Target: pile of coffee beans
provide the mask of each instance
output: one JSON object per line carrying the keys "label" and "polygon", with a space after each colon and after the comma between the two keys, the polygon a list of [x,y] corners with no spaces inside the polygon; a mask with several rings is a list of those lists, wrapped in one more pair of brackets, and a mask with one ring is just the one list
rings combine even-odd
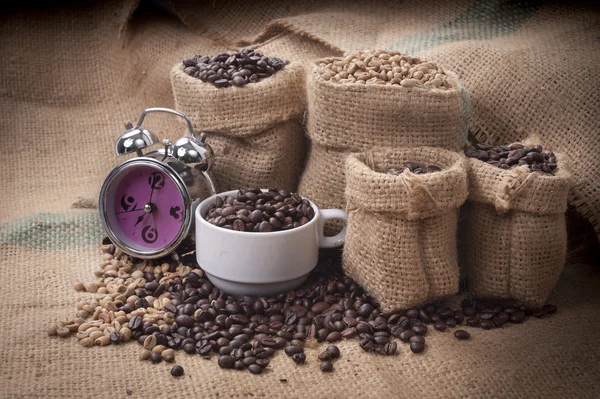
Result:
{"label": "pile of coffee beans", "polygon": [[431,165],[422,163],[414,162],[406,162],[399,167],[390,167],[387,172],[387,173],[395,175],[401,175],[406,169],[413,173],[417,174],[421,174],[432,173],[441,171],[441,168],[435,165]]}
{"label": "pile of coffee beans", "polygon": [[[430,331],[429,325],[439,332],[451,330],[466,322],[467,326],[485,329],[503,328],[507,324],[525,322],[530,315],[541,318],[557,311],[556,306],[549,305],[534,311],[526,306],[508,302],[465,299],[457,310],[440,302],[387,313],[380,311],[377,301],[341,271],[339,254],[322,258],[305,283],[297,289],[269,297],[232,297],[213,286],[195,262],[195,255],[185,251],[179,264],[171,259],[148,260],[144,261],[125,256],[112,245],[104,245],[104,261],[101,266],[100,279],[94,286],[74,284],[78,290],[88,286],[104,296],[79,303],[76,318],[61,320],[48,328],[48,334],[63,337],[75,334],[82,346],[113,345],[135,339],[143,348],[139,358],[153,363],[174,362],[177,350],[207,359],[216,353],[218,366],[222,368],[248,371],[255,374],[261,374],[277,350],[283,350],[297,365],[307,362],[304,347],[324,342],[332,343],[345,339],[357,339],[362,350],[385,356],[396,355],[398,347],[396,339],[409,345],[409,350],[416,354],[425,351],[425,337]],[[339,348],[332,345],[317,356],[322,372],[333,371],[333,360],[340,356]],[[464,330],[456,330],[453,335],[461,341],[471,336]],[[182,375],[184,370],[175,365],[170,372],[175,376]],[[190,241],[187,250],[194,248]]]}
{"label": "pile of coffee beans", "polygon": [[294,193],[284,190],[272,189],[263,192],[259,189],[249,189],[245,190],[239,190],[236,196],[217,197],[204,217],[208,222],[216,226],[231,230],[251,232],[268,232],[292,229],[304,225],[314,218],[315,212],[309,201]]}
{"label": "pile of coffee beans", "polygon": [[230,54],[226,52],[213,56],[207,56],[197,55],[182,61],[185,73],[204,82],[211,83],[220,88],[235,86],[241,87],[249,83],[254,83],[271,76],[290,62],[274,57],[267,57],[262,54],[249,49],[244,49]]}
{"label": "pile of coffee beans", "polygon": [[409,56],[396,51],[375,50],[377,51],[360,51],[332,61],[319,63],[319,71],[323,79],[331,82],[347,84],[388,85],[398,85],[408,88],[414,87],[447,90],[455,87],[455,83],[450,80],[441,67],[432,62],[422,61],[418,58]]}
{"label": "pile of coffee beans", "polygon": [[507,146],[493,146],[481,143],[476,144],[468,147],[465,151],[466,156],[472,158],[476,158],[491,165],[504,169],[509,169],[521,166],[526,166],[532,171],[548,173],[552,174],[557,167],[557,161],[556,157],[552,151],[544,151],[542,145],[528,146],[518,143],[514,143]]}

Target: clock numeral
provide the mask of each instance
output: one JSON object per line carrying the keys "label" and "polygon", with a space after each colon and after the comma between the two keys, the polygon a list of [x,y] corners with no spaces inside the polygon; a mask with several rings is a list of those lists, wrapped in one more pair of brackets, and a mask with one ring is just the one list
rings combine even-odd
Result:
{"label": "clock numeral", "polygon": [[149,177],[148,181],[152,189],[161,189],[164,187],[165,183],[165,179],[163,175],[159,172],[152,172]]}
{"label": "clock numeral", "polygon": [[134,197],[131,196],[127,194],[124,194],[121,199],[120,204],[122,208],[124,211],[128,211],[134,209],[136,209],[135,208],[137,204],[134,198]]}
{"label": "clock numeral", "polygon": [[181,210],[180,206],[175,206],[170,208],[170,216],[174,218],[176,220],[181,220],[182,218]]}
{"label": "clock numeral", "polygon": [[154,228],[150,226],[145,226],[142,230],[141,234],[142,238],[146,243],[151,244],[155,242],[158,238],[158,231]]}

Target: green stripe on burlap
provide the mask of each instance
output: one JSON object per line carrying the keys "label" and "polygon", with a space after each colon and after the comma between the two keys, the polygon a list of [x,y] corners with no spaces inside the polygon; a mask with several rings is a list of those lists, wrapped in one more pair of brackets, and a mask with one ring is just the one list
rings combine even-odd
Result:
{"label": "green stripe on burlap", "polygon": [[30,248],[58,250],[99,244],[104,234],[97,211],[92,212],[82,212],[63,214],[40,214],[26,217],[7,222],[0,223],[0,244],[8,244]]}
{"label": "green stripe on burlap", "polygon": [[413,54],[419,51],[438,46],[446,43],[467,40],[488,40],[507,35],[516,31],[532,18],[541,5],[542,1],[522,1],[480,0],[475,2],[463,12],[450,21],[440,26],[412,35],[406,36],[388,45],[388,50],[396,50],[409,54]]}

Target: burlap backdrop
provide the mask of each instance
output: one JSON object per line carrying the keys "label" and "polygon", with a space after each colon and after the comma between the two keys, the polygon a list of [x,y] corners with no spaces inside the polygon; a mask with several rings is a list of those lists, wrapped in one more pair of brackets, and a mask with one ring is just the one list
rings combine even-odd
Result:
{"label": "burlap backdrop", "polygon": [[171,79],[176,107],[190,117],[196,131],[207,131],[207,144],[212,146],[215,153],[214,171],[222,191],[251,187],[264,188],[275,187],[295,191],[300,174],[305,151],[303,128],[298,118],[304,113],[304,75],[302,67],[298,64],[287,65],[270,78],[243,87],[217,88],[213,85],[191,77],[184,73],[184,65],[179,61],[171,71]]}
{"label": "burlap backdrop", "polygon": [[[348,203],[349,220],[343,257],[343,267],[345,272],[373,294],[379,301],[383,310],[405,309],[411,306],[455,294],[458,290],[459,276],[456,241],[458,217],[458,209],[467,198],[467,172],[464,156],[445,150],[429,147],[418,147],[409,149],[378,149],[350,155],[346,158],[345,173],[347,181],[345,192]],[[397,167],[408,161],[434,164],[442,168],[441,172],[419,175],[406,171],[397,176],[387,173],[389,167]]]}
{"label": "burlap backdrop", "polygon": [[558,167],[553,176],[530,172],[527,166],[504,170],[473,158],[469,158],[469,203],[465,212],[464,241],[469,289],[474,295],[504,297],[512,297],[536,306],[544,305],[555,285],[564,266],[567,247],[567,237],[565,221],[565,214],[571,179],[564,157],[557,153]]}
{"label": "burlap backdrop", "polygon": [[[344,192],[344,160],[350,152],[364,151],[376,146],[387,146],[395,148],[429,146],[458,150],[466,139],[466,128],[461,89],[456,76],[449,71],[454,88],[450,90],[438,90],[409,89],[399,86],[361,85],[337,84],[323,79],[319,71],[319,63],[332,62],[336,58],[326,58],[313,61],[307,74],[307,95],[308,107],[307,130],[311,143],[311,149],[298,189],[299,193],[310,198],[321,207],[345,209],[346,203]],[[326,229],[326,233],[335,233],[342,227],[339,223]]]}
{"label": "burlap backdrop", "polygon": [[[0,370],[0,397],[127,397],[127,388],[135,398],[162,395],[202,397],[454,397],[598,397],[600,308],[600,272],[588,264],[567,265],[550,300],[560,307],[556,316],[490,331],[470,329],[472,341],[462,343],[447,333],[429,333],[425,354],[415,356],[402,344],[396,357],[384,358],[362,352],[355,341],[341,342],[342,358],[336,362],[333,375],[318,372],[317,349],[308,349],[307,365],[297,366],[280,352],[262,376],[221,370],[214,361],[177,353],[177,362],[185,367],[186,376],[177,380],[168,375],[168,364],[153,365],[137,361],[138,344],[84,349],[73,339],[49,339],[43,331],[50,321],[75,314],[75,304],[86,295],[73,291],[70,284],[76,280],[91,281],[91,269],[102,260],[97,246],[102,237],[96,210],[70,210],[71,206],[94,207],[102,181],[119,160],[114,155],[114,143],[127,120],[135,121],[145,106],[174,106],[169,71],[185,54],[211,54],[234,49],[241,38],[254,38],[264,30],[254,47],[300,63],[361,48],[391,48],[426,56],[459,73],[471,99],[470,126],[499,132],[501,142],[534,131],[562,152],[577,154],[573,168],[580,209],[588,209],[588,219],[600,215],[596,157],[600,143],[585,138],[598,136],[598,70],[600,66],[597,45],[599,15],[597,10],[553,4],[461,0],[453,2],[405,2],[395,6],[388,1],[352,3],[344,1],[273,2],[270,6],[239,1],[174,3],[180,19],[153,8],[146,2],[113,0],[104,2],[67,4],[39,11],[19,10],[3,11],[0,27],[0,104],[4,112],[0,122],[0,136],[8,148],[2,155],[0,210],[0,250],[3,274],[0,289],[3,310],[0,356],[4,365]],[[177,139],[186,131],[174,118],[152,114],[145,123],[163,138]]]}

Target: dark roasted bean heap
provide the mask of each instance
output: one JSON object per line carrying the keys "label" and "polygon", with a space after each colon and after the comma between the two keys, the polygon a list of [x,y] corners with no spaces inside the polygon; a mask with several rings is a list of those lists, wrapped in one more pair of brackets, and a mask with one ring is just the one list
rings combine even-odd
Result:
{"label": "dark roasted bean heap", "polygon": [[523,144],[515,143],[508,146],[492,146],[485,144],[479,143],[469,147],[465,151],[466,157],[476,158],[489,164],[504,169],[510,169],[519,166],[528,166],[531,171],[537,171],[547,173],[552,173],[557,167],[557,159],[552,151],[543,151],[542,145],[537,145],[533,147],[527,147]]}
{"label": "dark roasted bean heap", "polygon": [[[304,346],[313,341],[329,343],[356,337],[362,350],[381,355],[391,356],[397,353],[397,339],[407,344],[415,355],[426,350],[425,337],[430,330],[429,325],[439,331],[451,330],[457,339],[465,340],[470,337],[470,333],[454,327],[465,324],[484,329],[501,328],[507,323],[521,323],[531,315],[541,318],[556,311],[556,307],[550,304],[535,312],[526,306],[505,302],[463,300],[460,310],[438,303],[387,313],[381,312],[376,301],[349,277],[342,274],[339,264],[339,258],[323,258],[307,281],[298,289],[270,297],[245,297],[237,299],[226,294],[212,285],[199,268],[195,268],[184,279],[178,278],[168,283],[164,291],[170,293],[171,302],[162,309],[174,315],[175,323],[160,326],[150,323],[142,323],[140,317],[134,315],[129,322],[132,338],[143,344],[151,334],[159,345],[209,358],[212,353],[218,354],[218,365],[222,368],[248,371],[260,375],[276,351],[281,350],[298,365],[305,364]],[[323,372],[333,371],[333,362],[341,355],[338,346],[330,345],[318,355],[315,361]],[[145,287],[135,290],[138,297],[155,296],[160,287],[155,282],[163,277],[159,275],[155,280],[149,279]],[[128,304],[121,308],[132,312]]]}
{"label": "dark roasted bean heap", "polygon": [[[525,322],[529,316],[542,318],[557,311],[556,305],[547,305],[536,311],[511,301],[463,300],[459,310],[440,302],[384,314],[375,300],[350,278],[342,273],[340,252],[322,253],[319,263],[302,287],[270,297],[231,297],[212,285],[195,261],[193,241],[185,240],[178,250],[182,260],[179,264],[169,258],[142,261],[138,259],[125,260],[124,268],[137,269],[133,273],[139,282],[125,288],[111,287],[128,299],[111,301],[111,295],[100,300],[92,299],[81,307],[77,321],[67,321],[49,326],[47,334],[65,337],[76,332],[81,346],[107,345],[136,340],[144,347],[139,358],[153,363],[174,362],[176,349],[208,360],[216,353],[218,366],[225,369],[246,370],[254,374],[261,374],[276,351],[281,350],[299,366],[306,363],[325,372],[333,371],[334,364],[341,355],[338,346],[330,345],[343,339],[356,339],[363,350],[379,355],[392,356],[398,352],[398,340],[407,345],[406,350],[418,355],[426,350],[426,336],[432,329],[454,335],[459,340],[469,340],[471,335],[467,330],[476,327],[487,330]],[[314,358],[308,360],[303,347],[325,342],[331,344]],[[102,246],[106,257],[117,256],[113,244]],[[170,370],[173,376],[183,375],[183,369],[175,366]],[[112,323],[105,322],[110,316],[106,307],[117,317]],[[91,321],[91,313],[101,310],[98,318]],[[99,321],[107,329],[103,333],[98,326]],[[107,270],[104,276],[112,276],[113,270]],[[112,330],[110,337],[104,334]]]}
{"label": "dark roasted bean heap", "polygon": [[405,162],[402,166],[398,167],[392,167],[388,169],[387,173],[395,175],[399,175],[408,169],[413,173],[417,174],[421,174],[438,172],[442,169],[435,165],[430,165],[422,163],[414,162]]}
{"label": "dark roasted bean heap", "polygon": [[232,86],[243,86],[249,83],[254,83],[258,81],[271,76],[290,62],[274,57],[267,57],[257,52],[248,49],[244,49],[237,52],[231,53],[223,53],[213,56],[205,56],[197,55],[191,58],[183,60],[184,72],[190,76],[200,79],[204,82],[211,83],[220,88]]}
{"label": "dark roasted bean heap", "polygon": [[271,189],[267,192],[263,192],[259,189],[250,189],[246,190],[239,190],[237,196],[217,197],[214,203],[210,208],[205,216],[206,221],[216,226],[237,231],[256,232],[267,232],[292,229],[306,224],[315,217],[315,212],[309,201],[295,193],[291,193],[285,190]]}

